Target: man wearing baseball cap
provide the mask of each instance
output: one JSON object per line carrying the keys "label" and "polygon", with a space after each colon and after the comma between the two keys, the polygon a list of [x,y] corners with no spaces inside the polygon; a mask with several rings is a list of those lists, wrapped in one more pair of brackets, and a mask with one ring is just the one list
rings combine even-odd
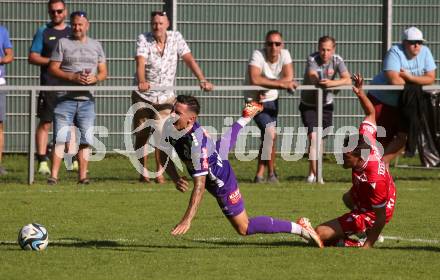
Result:
{"label": "man wearing baseball cap", "polygon": [[[371,84],[378,85],[404,85],[408,83],[423,85],[429,85],[435,83],[435,76],[436,64],[429,48],[424,45],[425,40],[421,31],[415,27],[411,27],[403,31],[402,36],[402,42],[390,48],[385,57],[383,65],[383,69],[373,80]],[[383,159],[387,165],[393,159],[400,154],[406,143],[407,137],[407,129],[400,119],[400,112],[398,106],[400,91],[383,91],[376,90],[370,91],[368,95],[374,106],[376,111],[376,118],[377,126],[381,126],[385,128],[386,136],[376,139],[383,145],[384,149]]]}

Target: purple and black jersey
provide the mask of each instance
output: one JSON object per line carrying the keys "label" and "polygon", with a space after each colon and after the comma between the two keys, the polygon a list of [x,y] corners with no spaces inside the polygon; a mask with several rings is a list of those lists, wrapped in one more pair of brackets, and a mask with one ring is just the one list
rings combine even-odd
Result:
{"label": "purple and black jersey", "polygon": [[[206,189],[217,198],[229,194],[232,190],[237,188],[237,180],[228,160],[221,157],[219,153],[219,147],[223,146],[222,142],[227,138],[224,137],[216,144],[205,130],[196,121],[191,130],[177,140],[169,137],[169,141],[176,151],[179,157],[186,166],[189,173],[192,177],[206,175]],[[234,146],[236,140],[236,136],[242,127],[235,122],[231,130],[232,137],[228,137],[228,147]]]}

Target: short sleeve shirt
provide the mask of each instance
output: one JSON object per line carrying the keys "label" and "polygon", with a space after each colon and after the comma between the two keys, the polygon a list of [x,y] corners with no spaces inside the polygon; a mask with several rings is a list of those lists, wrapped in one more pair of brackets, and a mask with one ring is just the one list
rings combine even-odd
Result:
{"label": "short sleeve shirt", "polygon": [[[87,37],[86,41],[84,42],[70,38],[61,38],[58,42],[51,56],[50,60],[53,61],[61,62],[61,70],[68,72],[75,73],[83,71],[85,69],[90,69],[92,74],[97,74],[98,68],[98,64],[106,63],[106,58],[102,46],[97,40]],[[71,92],[64,98],[75,99],[83,99],[87,100],[91,98],[91,93],[75,92]],[[62,85],[75,86],[79,85],[76,83],[63,80],[60,81]]]}
{"label": "short sleeve shirt", "polygon": [[[321,72],[321,79],[327,79],[334,80],[338,74],[340,77],[343,73],[348,71],[348,70],[343,59],[340,55],[334,54],[328,63],[324,64],[318,52],[315,52],[308,57],[306,64],[305,73],[304,84],[309,85],[311,84],[307,77],[307,72],[312,71]],[[301,91],[301,102],[309,106],[316,106],[317,95],[317,91]],[[329,104],[333,103],[334,94],[330,91],[324,91],[324,104]]]}
{"label": "short sleeve shirt", "polygon": [[[379,153],[375,145],[377,131],[376,126],[364,120],[359,129],[359,133],[371,146],[370,154],[364,164],[360,169],[352,169],[352,187],[350,191],[351,196],[355,205],[356,210],[369,215],[373,215],[373,209],[387,206],[387,221],[391,218],[393,208],[395,203],[396,193],[394,182]],[[375,218],[374,215],[370,218]]]}
{"label": "short sleeve shirt", "polygon": [[[151,86],[174,86],[178,60],[180,58],[191,51],[180,32],[176,31],[167,31],[167,36],[164,50],[162,56],[159,50],[155,39],[152,33],[144,33],[139,35],[137,41],[136,56],[141,56],[145,58],[145,79],[149,82]],[[155,103],[160,103],[161,100],[166,100],[174,96],[174,91],[155,91],[151,90],[147,92],[141,92],[137,91],[138,95],[145,100]]]}
{"label": "short sleeve shirt", "polygon": [[[5,49],[12,49],[12,44],[10,40],[8,31],[5,27],[1,26],[0,27],[0,56],[2,59],[5,55]],[[1,78],[4,82],[4,78],[6,74],[5,69],[5,65],[1,64],[0,65],[0,80]]]}
{"label": "short sleeve shirt", "polygon": [[[58,30],[54,28],[50,23],[48,23],[38,29],[33,38],[32,44],[29,51],[32,52],[37,53],[44,57],[50,58],[53,50],[55,49],[57,43],[60,38],[67,38],[71,33],[71,28],[68,26],[62,30]],[[48,72],[48,65],[41,65],[40,70],[40,81],[41,85],[57,85],[59,80],[52,76]]]}
{"label": "short sleeve shirt", "polygon": [[[268,62],[265,49],[260,49],[253,52],[248,64],[256,67],[261,69],[261,75],[269,79],[280,79],[281,77],[282,68],[286,65],[292,63],[292,59],[290,53],[287,49],[282,49],[279,57],[277,61],[273,64]],[[272,89],[265,93],[265,98],[262,102],[275,101],[278,97],[278,90]],[[245,97],[254,99],[255,101],[258,97],[259,92],[245,91]],[[248,71],[246,77],[245,84],[250,84],[249,73]]]}
{"label": "short sleeve shirt", "polygon": [[[415,76],[421,76],[430,71],[434,71],[436,67],[435,61],[429,48],[423,45],[419,54],[415,57],[409,60],[405,54],[404,47],[401,43],[390,48],[385,57],[383,71],[374,77],[371,84],[376,85],[386,85],[388,82],[384,71],[391,71],[400,72],[401,69],[408,71]],[[368,93],[374,95],[380,102],[393,106],[397,108],[400,91],[383,91],[375,90]]]}

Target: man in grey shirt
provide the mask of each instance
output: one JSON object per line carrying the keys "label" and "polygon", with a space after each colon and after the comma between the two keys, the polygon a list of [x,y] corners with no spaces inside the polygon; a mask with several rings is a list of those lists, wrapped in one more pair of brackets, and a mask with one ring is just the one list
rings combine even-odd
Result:
{"label": "man in grey shirt", "polygon": [[[89,22],[85,12],[77,11],[70,14],[70,20],[72,28],[72,35],[68,38],[64,38],[60,39],[50,59],[49,72],[54,76],[62,80],[62,84],[74,86],[83,85],[92,85],[97,83],[106,79],[107,75],[106,59],[101,44],[97,41],[87,36],[87,32],[89,28]],[[93,126],[95,117],[94,102],[94,98],[92,93],[88,91],[59,92],[59,97],[54,114],[54,123],[55,151],[53,154],[51,176],[48,180],[48,184],[56,184],[58,179],[58,173],[64,153],[64,145],[70,138],[70,131],[69,127],[74,124],[78,127],[80,135],[79,149],[78,153],[79,167],[79,176],[78,183],[83,184],[88,184],[87,171],[88,159],[90,151],[89,147],[92,143],[93,139]]]}
{"label": "man in grey shirt", "polygon": [[[313,85],[321,87],[325,89],[327,88],[351,84],[350,74],[341,56],[335,54],[336,42],[334,38],[329,36],[322,36],[318,42],[318,51],[310,55],[307,59],[307,63],[304,76],[304,85]],[[302,91],[300,107],[301,116],[304,126],[308,128],[309,150],[309,174],[307,178],[307,182],[311,183],[316,181],[316,149],[315,145],[317,132],[316,133],[317,122],[317,91]],[[323,114],[323,129],[332,126],[333,104],[333,93],[330,91],[324,91]],[[336,79],[337,73],[341,79]]]}

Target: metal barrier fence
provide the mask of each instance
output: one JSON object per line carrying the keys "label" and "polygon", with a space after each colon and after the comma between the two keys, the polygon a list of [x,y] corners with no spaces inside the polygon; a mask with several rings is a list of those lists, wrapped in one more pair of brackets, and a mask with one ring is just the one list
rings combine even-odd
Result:
{"label": "metal barrier fence", "polygon": [[[8,94],[9,97],[17,96],[24,97],[28,100],[28,108],[21,108],[21,112],[16,114],[28,119],[28,129],[18,132],[15,136],[24,135],[28,138],[26,151],[20,151],[28,153],[28,183],[32,184],[34,180],[35,132],[36,132],[36,106],[37,92],[42,91],[80,91],[89,90],[95,92],[95,96],[100,97],[104,96],[118,98],[129,99],[131,95],[124,95],[96,94],[96,92],[130,92],[138,88],[134,86],[94,86],[90,87],[76,86],[72,87],[58,86],[2,86],[1,89],[5,91],[11,91],[30,92],[30,95],[16,94]],[[318,106],[318,124],[316,149],[317,167],[317,182],[320,182],[322,178],[322,167],[321,144],[323,132],[322,127],[322,106]],[[235,104],[239,109],[244,101],[242,96],[213,95],[213,93],[207,93],[199,98],[208,99],[207,108],[214,99],[223,100],[236,100]],[[265,88],[257,86],[216,86],[214,92],[248,91],[249,90],[265,90]],[[153,87],[154,90],[175,90],[178,92],[193,92],[201,90],[196,86],[177,86],[173,87]],[[205,113],[200,115],[202,126],[203,124],[203,118],[213,117],[222,120],[226,117],[238,117],[240,110],[235,111],[223,114],[213,114]],[[366,90],[402,90],[404,86],[386,86],[368,85],[363,87]],[[317,90],[318,94],[318,105],[323,103],[323,90],[314,86],[301,85],[296,90]],[[363,113],[353,114],[343,115],[335,115],[335,117],[347,117],[352,119],[356,117],[360,119],[356,124],[350,124],[346,123],[343,125],[351,125],[358,126],[363,116]],[[423,90],[440,90],[440,85],[423,86]],[[332,90],[351,90],[351,86],[334,87]],[[353,99],[358,104],[356,96],[351,95],[343,97],[336,96],[335,99],[346,98]],[[290,98],[298,101],[299,93],[291,97],[285,97],[281,95],[280,99],[286,99]],[[279,118],[286,117],[290,118],[291,116],[299,118],[297,114],[287,114],[283,115],[279,115]],[[112,133],[116,135],[125,135],[126,131],[113,131]],[[97,113],[97,117],[112,116],[116,116],[111,114],[101,114]],[[8,112],[7,119],[15,114]],[[5,134],[11,136],[11,132],[6,130]],[[334,137],[336,133],[329,133],[329,135]],[[356,111],[356,107],[352,107],[352,112]],[[209,112],[209,108],[204,110],[204,112]],[[295,133],[287,132],[294,136]],[[294,108],[292,111],[298,109]]]}

